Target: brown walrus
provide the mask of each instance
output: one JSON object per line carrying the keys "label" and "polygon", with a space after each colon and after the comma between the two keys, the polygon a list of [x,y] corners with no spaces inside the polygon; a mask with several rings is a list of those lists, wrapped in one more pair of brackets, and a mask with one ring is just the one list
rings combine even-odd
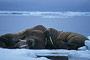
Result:
{"label": "brown walrus", "polygon": [[6,35],[1,35],[0,38],[0,47],[5,48],[16,48],[14,45],[19,41],[15,41],[14,42],[13,37],[17,35],[15,34],[4,34]]}
{"label": "brown walrus", "polygon": [[[23,46],[26,46],[26,48],[35,49],[41,49],[45,48],[45,43],[46,39],[44,33],[45,30],[46,32],[46,28],[44,26],[40,25],[34,27],[33,28],[27,29],[26,30],[19,33],[14,37],[14,40],[22,40],[26,41],[26,45]],[[22,45],[17,44],[17,46],[21,46]],[[23,48],[23,47],[22,46],[22,48]]]}
{"label": "brown walrus", "polygon": [[[84,43],[85,40],[88,40],[88,38],[80,34],[72,32],[68,32],[58,31],[57,30],[53,28],[49,28],[45,33],[46,36],[48,40],[47,44],[49,45],[46,46],[46,48],[51,49],[70,49],[68,50],[73,49],[77,50],[79,47],[86,45]],[[49,42],[50,43],[48,43],[48,42]]]}
{"label": "brown walrus", "polygon": [[[44,49],[42,48],[51,49],[73,49],[77,50],[79,47],[84,46],[84,41],[89,39],[84,36],[77,33],[69,32],[57,31],[57,30],[53,28],[49,28],[48,31],[44,26],[40,25],[39,25],[32,28],[28,29],[27,29],[24,31],[17,34],[14,39],[15,41],[22,40],[27,41],[25,42],[26,44],[26,48],[35,49]],[[21,43],[20,47],[22,45]],[[18,43],[17,45],[19,46]]]}

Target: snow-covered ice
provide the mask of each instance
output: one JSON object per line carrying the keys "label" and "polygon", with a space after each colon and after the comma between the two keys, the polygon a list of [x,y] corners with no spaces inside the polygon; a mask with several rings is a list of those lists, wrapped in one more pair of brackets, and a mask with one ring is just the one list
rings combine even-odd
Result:
{"label": "snow-covered ice", "polygon": [[68,54],[69,60],[90,60],[90,51],[88,50],[84,51],[80,51],[72,50],[74,51],[70,51],[69,56]]}
{"label": "snow-covered ice", "polygon": [[[0,48],[0,60],[51,60],[45,57],[37,57],[37,55],[40,56],[38,55],[42,56],[40,55],[44,56],[48,55],[49,56],[57,56],[58,55],[61,56],[59,55],[68,56],[68,59],[71,60],[90,60],[90,49],[89,51],[90,47],[90,41],[85,41],[85,45],[87,46],[80,47],[79,50],[65,50],[61,49],[53,50],[47,50],[43,49],[39,50],[25,49],[8,49]],[[54,55],[55,53],[56,55]],[[90,38],[89,37],[89,39],[90,39]],[[88,47],[88,48],[87,49],[87,47]]]}
{"label": "snow-covered ice", "polygon": [[90,51],[90,40],[86,40],[85,43],[85,44],[88,50],[89,49]]}
{"label": "snow-covered ice", "polygon": [[68,18],[78,16],[90,16],[90,12],[74,12],[70,11],[64,12],[43,12],[37,11],[37,12],[23,11],[0,11],[0,15],[9,15],[22,16],[39,16],[45,18]]}
{"label": "snow-covered ice", "polygon": [[90,40],[90,36],[86,37]]}
{"label": "snow-covered ice", "polygon": [[[81,60],[79,59],[85,60],[83,59],[88,60],[90,60],[90,51],[88,50],[83,51],[69,50],[37,50],[23,49],[6,49],[0,48],[0,60],[51,60],[45,57],[39,57],[38,59],[37,55],[39,54],[43,55],[44,54],[51,54],[51,53],[55,54],[55,53],[60,54],[67,54],[67,55],[69,58],[69,60],[78,60],[76,59]],[[46,55],[44,55],[44,56],[45,56]],[[53,53],[53,52],[54,52],[54,53]]]}
{"label": "snow-covered ice", "polygon": [[87,50],[87,47],[85,46],[78,48],[78,50]]}
{"label": "snow-covered ice", "polygon": [[30,51],[26,49],[4,49],[0,48],[0,60],[51,60],[44,57],[38,58],[37,57],[34,53],[33,51]]}

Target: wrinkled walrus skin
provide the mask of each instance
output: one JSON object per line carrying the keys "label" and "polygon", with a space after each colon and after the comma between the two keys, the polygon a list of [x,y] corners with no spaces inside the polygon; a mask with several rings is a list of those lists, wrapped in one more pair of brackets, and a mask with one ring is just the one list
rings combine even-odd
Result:
{"label": "wrinkled walrus skin", "polygon": [[[17,37],[16,35],[14,40],[19,40],[19,39],[27,41],[26,42],[26,46],[27,44],[26,48],[33,49],[44,49],[45,48],[45,44],[46,38],[44,34],[44,31],[46,31],[46,28],[44,26],[40,25],[34,27],[33,28],[27,29],[26,30],[21,32],[17,34]],[[19,45],[18,44],[18,46],[19,46]]]}
{"label": "wrinkled walrus skin", "polygon": [[[51,48],[49,49],[53,49],[53,48],[56,49],[67,49],[72,50],[72,49],[76,50],[80,47],[85,45],[84,42],[86,40],[87,40],[89,39],[84,36],[77,33],[72,32],[68,32],[58,31],[57,30],[53,28],[49,28],[47,31],[50,33],[47,33],[51,35],[47,37],[51,37],[52,40],[55,47]],[[48,49],[48,46],[47,47]]]}

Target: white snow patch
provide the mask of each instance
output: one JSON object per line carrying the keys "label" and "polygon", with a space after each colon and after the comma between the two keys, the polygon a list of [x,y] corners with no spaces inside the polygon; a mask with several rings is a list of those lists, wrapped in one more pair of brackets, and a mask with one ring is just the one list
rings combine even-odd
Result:
{"label": "white snow patch", "polygon": [[87,47],[85,46],[78,48],[78,50],[87,50]]}
{"label": "white snow patch", "polygon": [[13,16],[11,15],[20,16],[37,16],[45,18],[68,18],[78,16],[90,16],[90,12],[75,12],[71,11],[61,12],[42,12],[38,11],[34,12],[26,11],[0,11],[0,15],[8,15]]}
{"label": "white snow patch", "polygon": [[85,44],[88,50],[89,49],[90,51],[90,40],[86,40],[85,43]]}
{"label": "white snow patch", "polygon": [[86,37],[90,40],[90,36]]}

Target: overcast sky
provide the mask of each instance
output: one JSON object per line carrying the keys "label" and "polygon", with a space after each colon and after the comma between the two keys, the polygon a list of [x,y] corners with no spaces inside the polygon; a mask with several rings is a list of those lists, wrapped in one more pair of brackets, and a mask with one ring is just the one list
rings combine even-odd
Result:
{"label": "overcast sky", "polygon": [[9,11],[13,10],[16,11],[14,10],[21,11],[90,11],[90,0],[0,0],[0,10],[9,10]]}

